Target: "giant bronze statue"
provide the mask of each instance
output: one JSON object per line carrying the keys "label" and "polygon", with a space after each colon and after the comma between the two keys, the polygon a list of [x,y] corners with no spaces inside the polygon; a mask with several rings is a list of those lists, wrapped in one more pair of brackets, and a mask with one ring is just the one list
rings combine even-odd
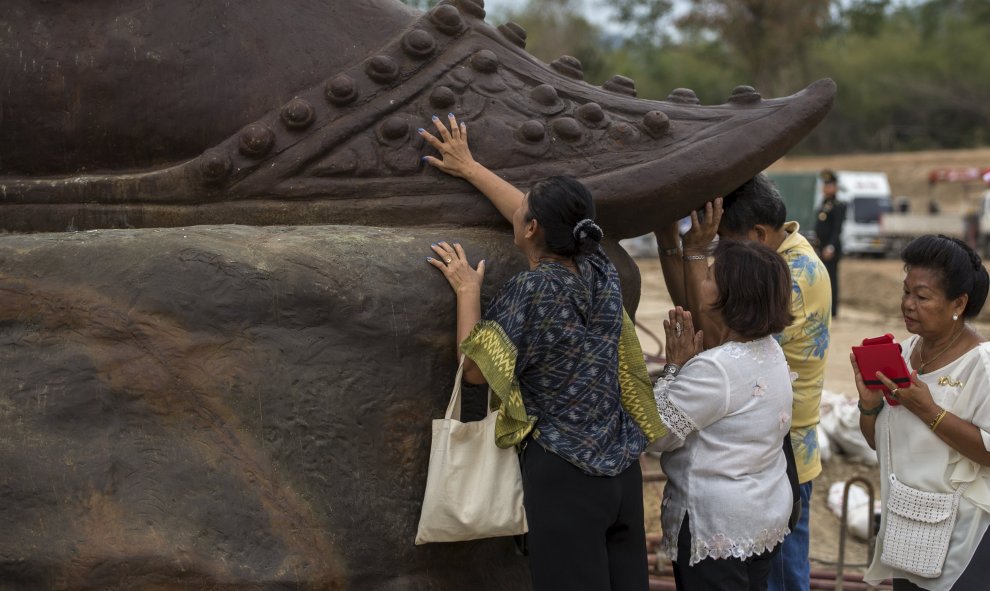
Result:
{"label": "giant bronze statue", "polygon": [[[453,295],[426,263],[431,241],[458,240],[488,262],[485,298],[521,266],[499,214],[467,184],[421,164],[428,151],[416,132],[435,114],[454,112],[470,126],[477,159],[520,186],[554,173],[578,176],[593,190],[607,237],[637,236],[740,184],[794,147],[827,113],[836,89],[823,80],[788,98],[764,99],[753,87],[737,86],[722,105],[702,106],[691,90],[675,89],[665,101],[637,100],[633,81],[617,75],[598,88],[584,81],[580,62],[566,55],[546,65],[525,52],[526,32],[516,24],[488,25],[483,0],[446,1],[425,14],[391,0],[57,2],[7,0],[0,16],[0,313],[0,589],[513,589],[529,585],[525,563],[508,540],[416,547],[412,544],[425,478],[431,419],[442,410],[453,377]],[[631,312],[638,301],[639,271],[613,240],[610,250],[623,273],[623,291]]]}

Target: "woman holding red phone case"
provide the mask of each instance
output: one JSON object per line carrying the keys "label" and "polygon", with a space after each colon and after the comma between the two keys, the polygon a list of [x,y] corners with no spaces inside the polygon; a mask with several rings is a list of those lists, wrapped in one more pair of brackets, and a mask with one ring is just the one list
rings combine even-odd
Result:
{"label": "woman holding red phone case", "polygon": [[[892,577],[895,591],[918,589],[934,591],[984,589],[990,579],[990,433],[990,343],[965,321],[976,316],[985,304],[990,278],[980,259],[964,242],[949,237],[928,235],[912,241],[901,254],[906,271],[901,308],[906,330],[913,335],[902,343],[902,354],[911,376],[909,384],[899,386],[880,371],[874,376],[862,376],[854,356],[850,355],[859,393],[860,427],[870,446],[877,450],[881,471],[881,496],[885,507],[872,565],[864,579],[873,584]],[[894,548],[901,540],[887,538],[890,516],[889,495],[894,481],[923,492],[957,494],[958,506],[940,575],[922,576],[887,564],[895,561],[883,558],[885,542]],[[869,389],[864,380],[879,379],[899,405],[885,404],[883,390]]]}

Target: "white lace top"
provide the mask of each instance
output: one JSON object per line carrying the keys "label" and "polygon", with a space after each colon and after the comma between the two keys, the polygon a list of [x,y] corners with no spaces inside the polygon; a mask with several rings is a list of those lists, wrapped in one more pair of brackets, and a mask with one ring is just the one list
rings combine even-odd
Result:
{"label": "white lace top", "polygon": [[745,558],[775,548],[789,531],[786,525],[792,508],[792,493],[786,473],[786,462],[782,449],[783,437],[789,432],[792,401],[791,376],[781,349],[772,336],[745,343],[729,342],[699,354],[684,365],[675,379],[658,379],[654,391],[659,412],[670,433],[650,446],[654,451],[662,451],[661,464],[667,478],[662,505],[663,549],[672,560],[676,560],[678,533],[686,512],[691,516],[691,566],[706,558]]}

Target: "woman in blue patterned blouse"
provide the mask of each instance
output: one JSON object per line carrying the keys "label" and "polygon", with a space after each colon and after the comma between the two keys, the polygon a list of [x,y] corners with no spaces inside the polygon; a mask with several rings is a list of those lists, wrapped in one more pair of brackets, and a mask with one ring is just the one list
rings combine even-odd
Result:
{"label": "woman in blue patterned blouse", "polygon": [[471,383],[488,383],[501,405],[495,444],[520,448],[533,589],[647,590],[648,582],[639,455],[648,443],[665,433],[653,402],[649,380],[632,323],[624,312],[616,269],[601,249],[602,230],[594,223],[595,207],[589,191],[572,177],[555,177],[536,183],[526,195],[474,160],[467,145],[467,129],[450,114],[449,128],[434,116],[439,138],[421,129],[419,134],[441,154],[424,160],[442,171],[469,181],[512,223],[515,244],[528,259],[530,268],[507,281],[482,317],[480,299],[485,261],[472,268],[462,246],[439,241],[429,262],[443,273],[457,296],[457,341],[466,358],[464,377]]}

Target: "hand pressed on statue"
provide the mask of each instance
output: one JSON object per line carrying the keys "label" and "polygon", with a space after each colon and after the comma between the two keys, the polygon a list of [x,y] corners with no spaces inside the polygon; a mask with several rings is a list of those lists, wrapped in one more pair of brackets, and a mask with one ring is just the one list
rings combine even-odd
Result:
{"label": "hand pressed on statue", "polygon": [[458,124],[453,113],[449,113],[448,117],[450,128],[441,121],[439,117],[433,115],[433,122],[437,129],[442,141],[421,127],[418,131],[424,140],[440,153],[441,158],[430,156],[424,156],[422,160],[450,175],[462,178],[468,178],[472,170],[480,166],[474,159],[469,149],[467,128],[465,123]]}
{"label": "hand pressed on statue", "polygon": [[668,312],[669,318],[663,321],[663,325],[666,335],[665,353],[666,361],[681,366],[702,350],[703,332],[694,330],[691,313],[678,306]]}
{"label": "hand pressed on statue", "polygon": [[691,227],[683,237],[682,242],[686,255],[689,251],[707,251],[711,242],[715,239],[723,212],[722,198],[718,198],[706,204],[704,219],[700,219],[697,211],[692,211],[690,215],[692,223]]}
{"label": "hand pressed on statue", "polygon": [[445,241],[441,241],[430,246],[440,259],[428,257],[427,261],[442,272],[457,296],[466,295],[476,295],[480,297],[480,293],[485,271],[485,260],[478,262],[477,268],[472,268],[461,245],[456,243],[451,245]]}

